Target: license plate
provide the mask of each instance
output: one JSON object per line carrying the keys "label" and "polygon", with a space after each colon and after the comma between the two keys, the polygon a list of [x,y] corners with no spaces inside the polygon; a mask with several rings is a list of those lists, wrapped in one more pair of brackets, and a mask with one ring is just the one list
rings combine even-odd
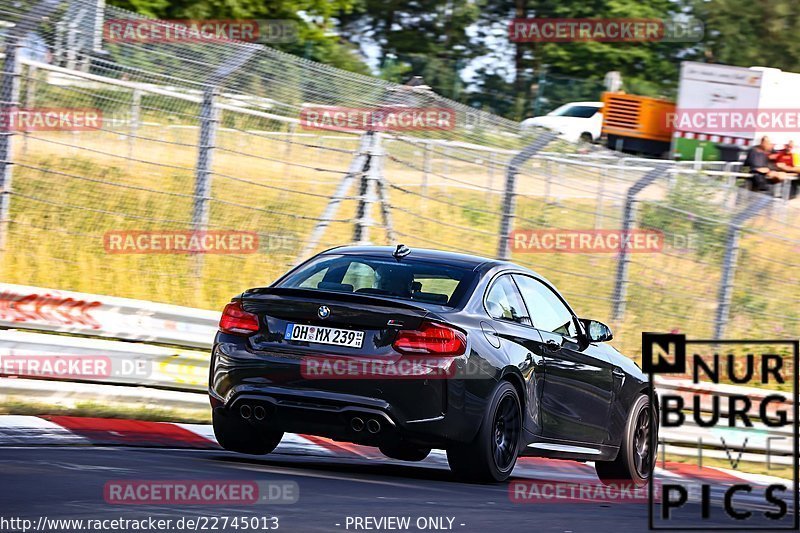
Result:
{"label": "license plate", "polygon": [[363,343],[364,335],[363,331],[341,329],[308,325],[294,324],[287,324],[284,338],[287,340],[302,341],[356,348],[361,348]]}

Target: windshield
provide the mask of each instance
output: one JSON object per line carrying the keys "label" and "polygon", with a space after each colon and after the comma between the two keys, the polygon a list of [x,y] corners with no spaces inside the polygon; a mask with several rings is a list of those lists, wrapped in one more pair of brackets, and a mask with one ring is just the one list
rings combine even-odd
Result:
{"label": "windshield", "polygon": [[399,261],[359,256],[331,256],[325,255],[303,266],[275,286],[286,288],[298,288],[384,296],[388,297],[451,306],[455,306],[467,282],[475,274],[470,270],[434,262],[419,261],[409,258]]}
{"label": "windshield", "polygon": [[550,115],[555,116],[573,117],[582,118],[590,118],[599,111],[599,107],[584,105],[565,105],[553,111]]}

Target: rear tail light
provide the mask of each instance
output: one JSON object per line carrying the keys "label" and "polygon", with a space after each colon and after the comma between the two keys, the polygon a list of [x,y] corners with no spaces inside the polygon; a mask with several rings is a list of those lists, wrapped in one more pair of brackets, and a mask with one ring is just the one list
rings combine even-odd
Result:
{"label": "rear tail light", "polygon": [[235,301],[226,305],[223,311],[219,324],[219,331],[232,334],[249,334],[258,331],[259,327],[258,317],[255,315],[244,310],[240,301]]}
{"label": "rear tail light", "polygon": [[417,330],[400,330],[393,344],[394,349],[401,353],[414,354],[425,354],[445,356],[456,356],[463,355],[466,351],[466,334],[454,328],[441,324],[430,322],[424,322]]}

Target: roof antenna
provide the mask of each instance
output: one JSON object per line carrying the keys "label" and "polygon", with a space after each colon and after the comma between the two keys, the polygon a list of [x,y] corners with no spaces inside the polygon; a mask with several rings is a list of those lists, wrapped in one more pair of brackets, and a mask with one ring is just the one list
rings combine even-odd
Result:
{"label": "roof antenna", "polygon": [[399,261],[411,253],[411,249],[402,244],[398,244],[395,250],[392,254],[395,259]]}

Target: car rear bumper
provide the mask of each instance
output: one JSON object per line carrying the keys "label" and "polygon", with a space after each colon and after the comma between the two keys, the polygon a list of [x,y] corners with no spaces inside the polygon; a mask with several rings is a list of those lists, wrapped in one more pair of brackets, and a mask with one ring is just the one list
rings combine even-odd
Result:
{"label": "car rear bumper", "polygon": [[243,419],[250,423],[288,432],[310,434],[369,445],[378,445],[382,442],[401,440],[430,447],[444,447],[449,442],[467,442],[473,438],[480,425],[483,403],[471,388],[480,385],[456,379],[360,379],[326,380],[306,379],[301,375],[299,359],[281,355],[253,354],[238,341],[233,343],[219,342],[215,344],[211,361],[209,393],[212,407],[218,414]]}

